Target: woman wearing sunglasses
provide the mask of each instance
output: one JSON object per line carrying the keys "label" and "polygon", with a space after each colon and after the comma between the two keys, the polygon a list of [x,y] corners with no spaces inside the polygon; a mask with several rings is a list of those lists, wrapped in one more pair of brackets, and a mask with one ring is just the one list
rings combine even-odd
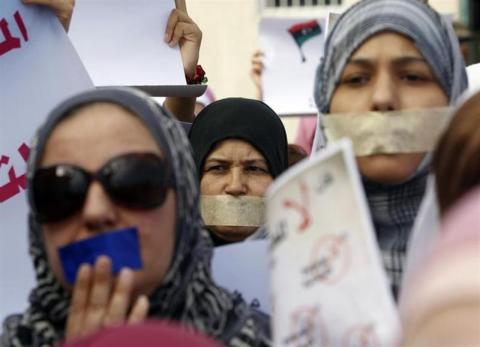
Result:
{"label": "woman wearing sunglasses", "polygon": [[[172,117],[142,93],[127,89],[106,88],[83,93],[64,102],[53,111],[39,131],[33,145],[28,170],[28,191],[31,210],[29,239],[37,283],[30,296],[30,306],[23,314],[11,316],[5,321],[0,346],[53,346],[62,340],[81,337],[107,326],[138,322],[148,318],[175,320],[217,339],[228,345],[269,346],[268,319],[249,308],[241,298],[216,286],[210,276],[211,241],[202,226],[198,210],[198,186],[188,141],[180,127]],[[136,271],[124,268],[116,275],[112,270],[112,260],[102,255],[92,265],[84,264],[78,270],[74,283],[70,284],[65,275],[65,264],[59,255],[59,249],[67,245],[85,242],[127,228],[137,229],[142,266]]]}

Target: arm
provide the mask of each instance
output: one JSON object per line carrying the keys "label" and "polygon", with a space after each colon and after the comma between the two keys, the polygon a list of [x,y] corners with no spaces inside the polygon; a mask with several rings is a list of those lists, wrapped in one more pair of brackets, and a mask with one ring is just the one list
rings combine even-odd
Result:
{"label": "arm", "polygon": [[60,21],[66,32],[68,32],[69,27],[74,7],[75,3],[75,0],[23,0],[23,4],[41,5],[49,7],[54,13]]}
{"label": "arm", "polygon": [[[196,68],[199,58],[199,53],[202,37],[202,33],[199,28],[186,13],[186,8],[183,0],[182,4],[177,4],[178,8],[172,11],[168,21],[165,36],[165,41],[172,47],[179,44],[181,52],[185,75],[188,78],[194,78]],[[196,97],[191,97],[187,98],[181,97],[167,97],[164,104],[167,109],[175,115],[178,120],[188,122],[192,122],[194,118],[194,112]]]}

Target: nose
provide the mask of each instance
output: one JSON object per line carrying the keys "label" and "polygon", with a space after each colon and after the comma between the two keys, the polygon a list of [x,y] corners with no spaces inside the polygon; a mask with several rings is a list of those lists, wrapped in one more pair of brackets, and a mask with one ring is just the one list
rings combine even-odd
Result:
{"label": "nose", "polygon": [[225,193],[230,195],[237,196],[246,195],[248,191],[247,187],[245,174],[243,173],[241,168],[232,168],[228,178],[227,184],[225,188]]}
{"label": "nose", "polygon": [[378,111],[382,112],[398,110],[399,108],[398,94],[399,92],[394,80],[392,76],[387,72],[379,74],[375,81],[373,86],[371,111]]}
{"label": "nose", "polygon": [[82,212],[82,217],[86,230],[91,233],[96,233],[112,229],[116,226],[118,219],[116,206],[110,199],[105,191],[99,182],[94,181],[90,186],[86,197]]}

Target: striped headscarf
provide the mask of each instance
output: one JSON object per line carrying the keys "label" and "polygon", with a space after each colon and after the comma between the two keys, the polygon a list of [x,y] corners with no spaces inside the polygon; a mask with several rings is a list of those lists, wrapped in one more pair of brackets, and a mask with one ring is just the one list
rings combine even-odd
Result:
{"label": "striped headscarf", "polygon": [[459,49],[458,40],[451,24],[429,6],[418,0],[362,0],[340,16],[327,39],[322,60],[317,69],[314,87],[315,102],[320,113],[325,114],[329,112],[331,99],[345,67],[352,54],[367,40],[372,36],[381,32],[388,31],[399,33],[412,39],[420,53],[423,55],[452,105],[467,87],[468,83],[463,58]]}
{"label": "striped headscarf", "polygon": [[[207,232],[203,227],[198,206],[199,199],[198,182],[189,142],[180,124],[174,120],[172,116],[145,94],[131,89],[121,88],[103,88],[82,93],[67,100],[52,111],[45,123],[38,132],[30,154],[27,176],[30,206],[34,210],[32,191],[32,176],[40,164],[47,140],[56,126],[76,108],[96,102],[107,102],[122,106],[138,117],[146,126],[173,168],[173,178],[176,195],[176,239],[174,255],[169,269],[163,281],[149,298],[150,304],[149,318],[154,318],[174,320],[205,333],[229,345],[256,346],[269,346],[268,318],[252,309],[238,296],[216,286],[211,277],[210,266],[212,251],[212,244]],[[64,329],[70,303],[70,295],[57,281],[49,264],[41,234],[41,227],[35,219],[33,212],[30,217],[29,243],[37,279],[37,283],[30,296],[30,305],[24,314],[8,317],[4,324],[4,334],[0,340],[1,346],[53,346],[64,337]]]}
{"label": "striped headscarf", "polygon": [[[330,112],[330,105],[333,94],[339,82],[344,69],[353,53],[373,35],[387,31],[398,33],[412,39],[416,47],[426,60],[452,105],[468,86],[464,62],[459,49],[459,45],[451,24],[429,6],[418,0],[361,0],[339,17],[327,39],[324,51],[324,56],[317,69],[314,88],[314,97],[319,112],[318,125],[314,149],[318,150],[324,146],[325,139],[321,126],[323,117]],[[425,191],[431,155],[428,154],[414,175],[401,184],[386,185],[364,179],[364,186],[383,259],[385,268],[389,276],[393,292],[396,296],[400,286],[409,235]]]}

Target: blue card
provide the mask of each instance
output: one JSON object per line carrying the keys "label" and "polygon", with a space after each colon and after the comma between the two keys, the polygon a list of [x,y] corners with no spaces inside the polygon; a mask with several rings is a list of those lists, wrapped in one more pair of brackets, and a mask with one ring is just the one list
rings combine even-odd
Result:
{"label": "blue card", "polygon": [[108,256],[112,262],[112,268],[114,275],[118,274],[122,268],[129,268],[133,270],[138,270],[142,268],[138,231],[135,227],[113,231],[104,232],[96,236],[67,245],[58,249],[66,280],[71,284],[75,283],[77,272],[81,265],[86,263],[93,265],[98,257],[102,255]]}

